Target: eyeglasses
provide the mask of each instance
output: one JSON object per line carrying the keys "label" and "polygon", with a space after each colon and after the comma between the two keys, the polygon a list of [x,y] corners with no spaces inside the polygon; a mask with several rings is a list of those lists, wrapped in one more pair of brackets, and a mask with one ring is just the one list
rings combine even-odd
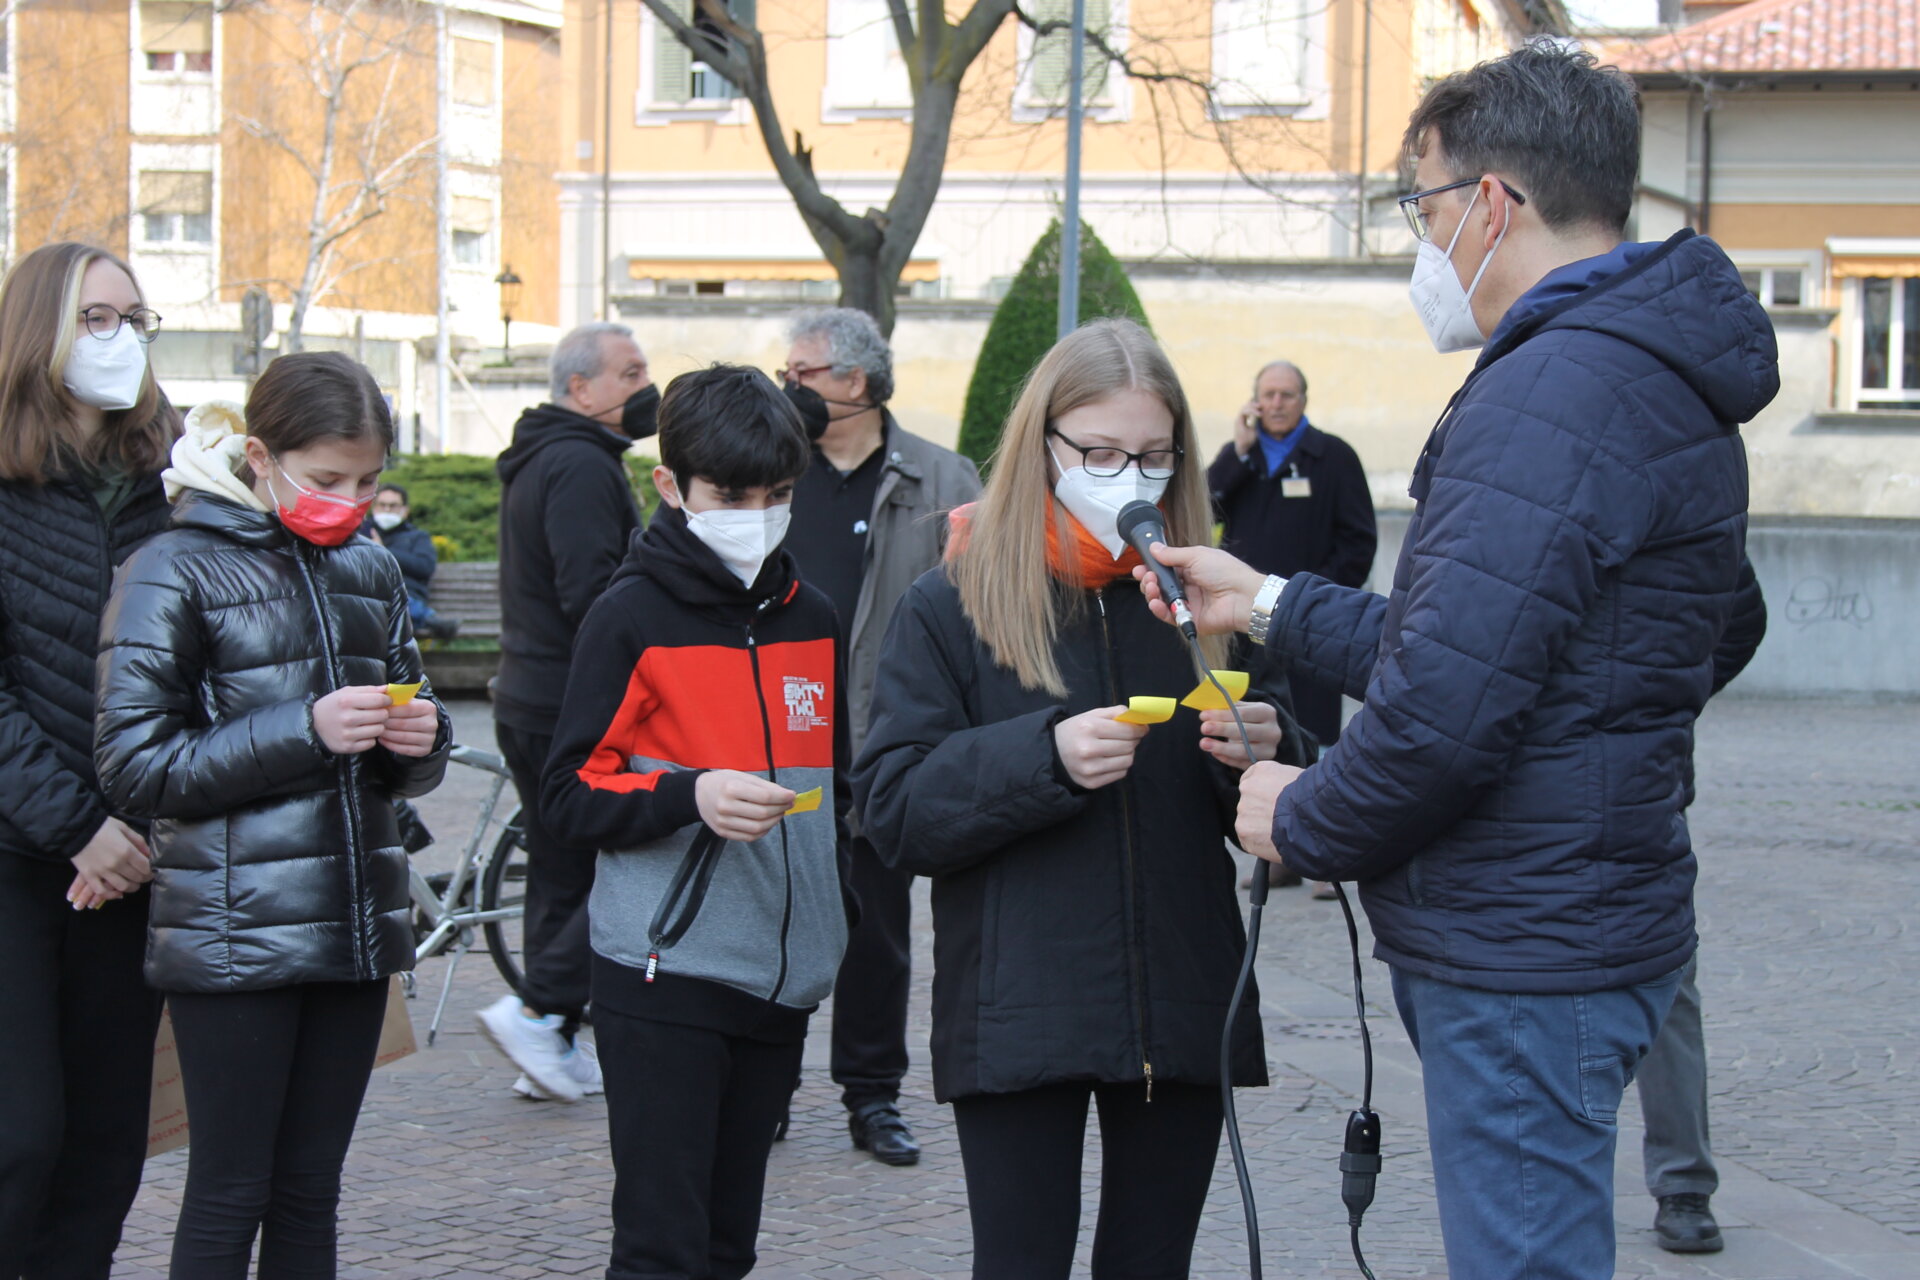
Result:
{"label": "eyeglasses", "polygon": [[[1412,193],[1399,199],[1398,203],[1417,239],[1424,242],[1431,238],[1429,215],[1420,208],[1420,201],[1432,196],[1478,184],[1482,178],[1475,177]],[[1503,180],[1499,180],[1501,186],[1517,204],[1526,205],[1526,197]]]}
{"label": "eyeglasses", "polygon": [[162,317],[148,308],[140,307],[124,314],[108,304],[93,304],[81,310],[80,317],[92,337],[104,341],[114,338],[123,324],[132,324],[134,336],[144,343],[151,343],[160,331]]}
{"label": "eyeglasses", "polygon": [[776,370],[776,380],[784,384],[790,382],[799,383],[816,374],[832,371],[836,367],[830,363],[814,366],[792,366]]}
{"label": "eyeglasses", "polygon": [[1178,447],[1134,453],[1116,447],[1100,446],[1090,448],[1079,444],[1050,426],[1045,434],[1061,440],[1082,455],[1084,468],[1092,476],[1106,478],[1118,476],[1130,465],[1137,464],[1141,475],[1147,479],[1160,480],[1171,479],[1184,455],[1184,450]]}

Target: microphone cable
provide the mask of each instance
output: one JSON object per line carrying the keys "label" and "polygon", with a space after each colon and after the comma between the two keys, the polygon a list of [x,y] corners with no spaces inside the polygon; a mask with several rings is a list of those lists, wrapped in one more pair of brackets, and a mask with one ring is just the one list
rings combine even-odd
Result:
{"label": "microphone cable", "polygon": [[[1366,1280],[1377,1280],[1364,1258],[1359,1235],[1362,1218],[1372,1201],[1380,1163],[1380,1122],[1371,1105],[1374,1076],[1372,1043],[1365,1007],[1357,922],[1342,883],[1333,883],[1345,919],[1352,959],[1354,1000],[1363,1049],[1363,1095],[1360,1107],[1349,1115],[1341,1159],[1343,1204],[1348,1208],[1351,1248],[1356,1266]],[[1249,985],[1258,948],[1263,912],[1269,889],[1266,863],[1257,858],[1249,886],[1245,950],[1223,1025],[1220,1050],[1221,1091],[1225,1123],[1243,1207],[1251,1280],[1263,1280],[1257,1208],[1237,1117],[1231,1074],[1231,1053],[1233,1028]],[[1239,706],[1204,661],[1195,636],[1178,626],[1195,668],[1204,682],[1213,686],[1228,707],[1250,765],[1256,758]]]}

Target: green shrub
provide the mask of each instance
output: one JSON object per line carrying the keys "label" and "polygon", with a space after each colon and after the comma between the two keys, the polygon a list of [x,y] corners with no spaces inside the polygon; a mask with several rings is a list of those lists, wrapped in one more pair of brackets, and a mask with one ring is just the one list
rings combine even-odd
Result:
{"label": "green shrub", "polygon": [[[398,483],[408,490],[411,520],[432,535],[443,561],[485,561],[497,558],[500,487],[492,455],[398,455],[383,473],[383,480]],[[629,455],[625,460],[631,486],[644,511],[651,513],[658,501],[651,480],[654,459]]]}
{"label": "green shrub", "polygon": [[[967,392],[957,448],[984,468],[997,445],[1005,422],[1030,371],[1057,340],[1061,222],[1055,219],[1036,243],[993,316]],[[1084,221],[1081,232],[1081,277],[1078,322],[1120,315],[1149,327],[1145,312],[1122,267]]]}

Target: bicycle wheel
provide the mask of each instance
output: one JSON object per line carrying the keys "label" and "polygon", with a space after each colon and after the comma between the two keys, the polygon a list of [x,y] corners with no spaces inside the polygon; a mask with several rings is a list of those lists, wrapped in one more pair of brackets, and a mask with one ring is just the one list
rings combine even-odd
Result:
{"label": "bicycle wheel", "polygon": [[504,826],[490,854],[481,885],[480,907],[487,912],[505,908],[516,912],[511,917],[486,923],[483,928],[488,949],[498,971],[515,993],[523,995],[523,951],[522,928],[526,889],[527,853],[519,824],[520,815],[517,811]]}

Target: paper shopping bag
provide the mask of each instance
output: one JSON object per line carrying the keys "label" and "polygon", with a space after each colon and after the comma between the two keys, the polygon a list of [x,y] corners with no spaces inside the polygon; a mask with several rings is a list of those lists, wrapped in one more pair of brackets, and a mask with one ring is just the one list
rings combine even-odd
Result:
{"label": "paper shopping bag", "polygon": [[[180,1067],[170,1013],[163,1010],[155,1045],[147,1153],[148,1159],[188,1144],[189,1126]],[[374,1067],[384,1066],[416,1052],[418,1047],[411,1022],[401,976],[393,976],[380,1040],[376,1049]]]}

